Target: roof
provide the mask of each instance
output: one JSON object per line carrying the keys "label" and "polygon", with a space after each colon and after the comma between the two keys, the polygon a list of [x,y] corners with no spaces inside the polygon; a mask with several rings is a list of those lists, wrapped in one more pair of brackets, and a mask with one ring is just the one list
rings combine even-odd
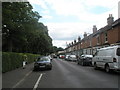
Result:
{"label": "roof", "polygon": [[115,46],[110,46],[98,49],[101,50],[105,50],[103,49],[107,50],[105,49],[111,49],[120,47],[120,45],[113,45]]}
{"label": "roof", "polygon": [[115,26],[120,24],[120,18],[116,20],[112,25],[114,28]]}
{"label": "roof", "polygon": [[68,48],[77,44],[85,40],[89,40],[89,39],[98,35],[102,33],[112,29],[114,27],[118,25],[120,25],[120,18],[119,18],[115,21],[114,21],[112,25],[107,25],[101,28],[96,32],[91,34],[88,36],[84,38],[80,41],[75,43],[75,44],[69,46]]}
{"label": "roof", "polygon": [[106,25],[105,27],[101,28],[95,33],[93,33],[93,37],[99,34],[111,29],[112,27],[113,26]]}

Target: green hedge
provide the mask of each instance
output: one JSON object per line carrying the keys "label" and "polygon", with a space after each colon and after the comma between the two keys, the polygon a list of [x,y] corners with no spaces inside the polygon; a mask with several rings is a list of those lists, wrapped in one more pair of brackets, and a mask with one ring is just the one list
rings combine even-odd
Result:
{"label": "green hedge", "polygon": [[22,67],[22,63],[24,59],[25,54],[27,56],[27,60],[28,64],[34,62],[34,61],[36,58],[36,57],[40,56],[40,55],[25,53],[20,53],[6,52],[2,52],[2,72],[5,72],[13,70],[17,68]]}

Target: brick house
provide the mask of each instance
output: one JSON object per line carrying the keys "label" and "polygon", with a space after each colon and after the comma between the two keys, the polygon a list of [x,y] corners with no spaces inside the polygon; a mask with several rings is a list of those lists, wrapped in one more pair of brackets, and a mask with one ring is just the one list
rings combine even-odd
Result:
{"label": "brick house", "polygon": [[120,43],[120,18],[115,21],[114,20],[113,16],[111,15],[113,14],[109,14],[109,17],[107,19],[107,25],[103,27],[98,30],[97,29],[97,28],[94,24],[93,29],[93,33],[87,36],[87,35],[86,31],[84,34],[84,38],[82,40],[79,36],[78,38],[78,42],[77,43],[75,39],[73,43],[72,41],[72,44],[69,44],[67,48],[66,46],[65,52],[66,50],[66,53],[79,55],[84,54],[95,54],[95,52],[96,52],[98,48],[105,47],[111,45],[111,44]]}

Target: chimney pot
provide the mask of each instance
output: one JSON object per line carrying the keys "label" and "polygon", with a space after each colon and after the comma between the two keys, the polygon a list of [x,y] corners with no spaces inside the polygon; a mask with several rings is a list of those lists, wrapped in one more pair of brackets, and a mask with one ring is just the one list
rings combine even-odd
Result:
{"label": "chimney pot", "polygon": [[87,37],[87,33],[85,31],[84,34],[84,38]]}
{"label": "chimney pot", "polygon": [[93,25],[93,33],[97,32],[97,28],[96,25]]}
{"label": "chimney pot", "polygon": [[114,16],[113,18],[112,14],[109,14],[109,17],[107,19],[107,23],[110,27],[114,21]]}
{"label": "chimney pot", "polygon": [[74,43],[76,43],[76,40],[74,40]]}

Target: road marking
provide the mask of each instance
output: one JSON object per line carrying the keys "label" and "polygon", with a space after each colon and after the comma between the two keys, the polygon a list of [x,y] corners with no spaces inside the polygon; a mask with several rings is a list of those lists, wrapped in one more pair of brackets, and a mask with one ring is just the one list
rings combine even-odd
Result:
{"label": "road marking", "polygon": [[26,77],[30,75],[31,72],[32,74],[32,71],[28,72],[23,78],[24,79],[22,79],[16,84],[11,88],[16,88],[19,84],[20,86],[20,82],[21,84],[25,79]]}
{"label": "road marking", "polygon": [[40,74],[40,75],[33,89],[34,90],[36,90],[41,79],[43,74]]}

